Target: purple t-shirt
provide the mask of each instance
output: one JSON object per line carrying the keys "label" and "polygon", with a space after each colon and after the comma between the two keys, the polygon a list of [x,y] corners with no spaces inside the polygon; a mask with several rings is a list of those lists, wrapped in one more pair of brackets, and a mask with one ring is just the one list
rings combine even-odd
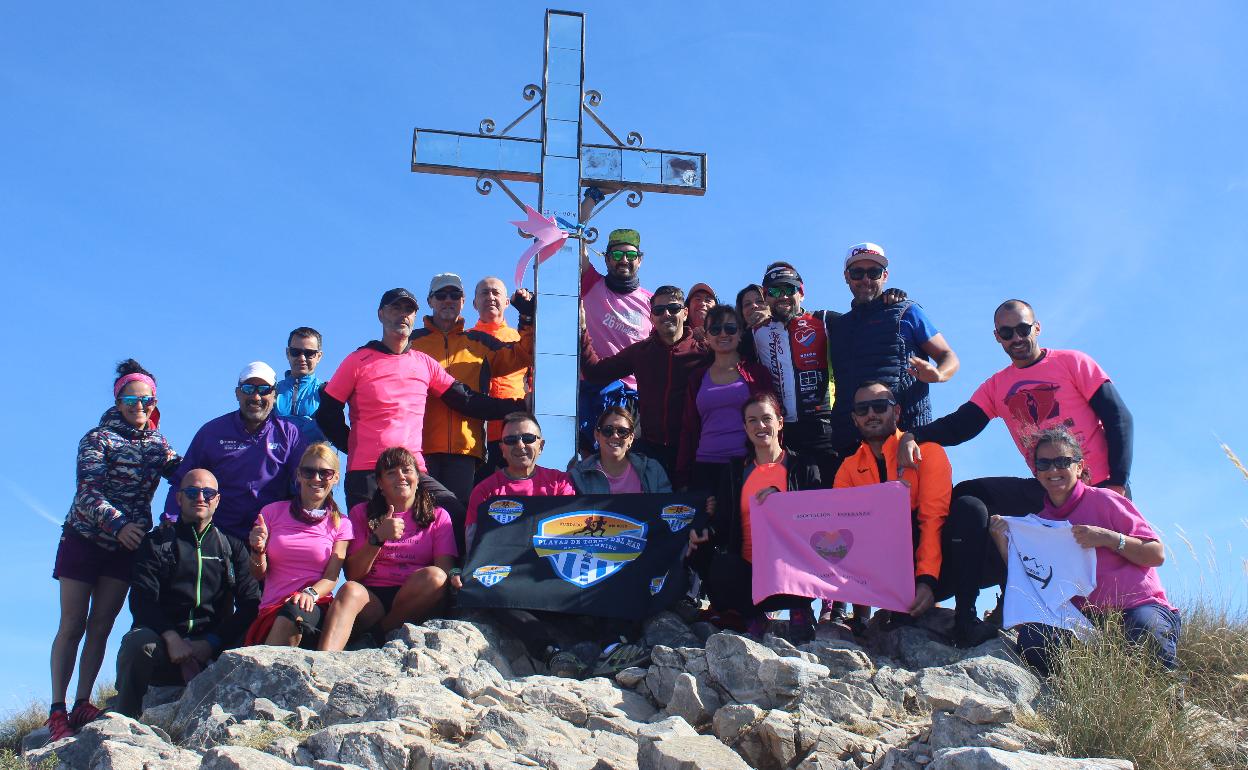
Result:
{"label": "purple t-shirt", "polygon": [[696,406],[701,417],[702,431],[696,454],[697,462],[724,463],[746,455],[746,438],[740,409],[750,395],[749,387],[743,379],[724,385],[716,384],[711,380],[709,370],[704,376],[696,397]]}

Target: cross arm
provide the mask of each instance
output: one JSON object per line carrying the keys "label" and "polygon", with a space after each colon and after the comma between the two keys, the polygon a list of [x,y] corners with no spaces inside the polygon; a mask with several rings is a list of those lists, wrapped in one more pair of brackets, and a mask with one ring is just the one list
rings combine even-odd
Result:
{"label": "cross arm", "polygon": [[610,145],[585,144],[582,151],[581,181],[584,186],[595,186],[608,192],[625,188],[649,192],[675,193],[702,196],[706,190],[706,154],[700,153]]}
{"label": "cross arm", "polygon": [[415,128],[413,137],[411,171],[461,176],[490,176],[509,181],[539,182],[541,175],[541,140],[507,136],[494,137],[471,133]]}

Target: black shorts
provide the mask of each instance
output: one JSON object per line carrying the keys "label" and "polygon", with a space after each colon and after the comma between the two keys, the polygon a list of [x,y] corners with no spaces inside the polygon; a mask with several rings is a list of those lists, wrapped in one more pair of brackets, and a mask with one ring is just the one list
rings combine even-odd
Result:
{"label": "black shorts", "polygon": [[315,605],[310,611],[304,611],[292,602],[287,602],[277,613],[278,617],[284,617],[291,621],[299,630],[303,637],[304,642],[319,635],[324,618],[324,612],[320,604]]}
{"label": "black shorts", "polygon": [[367,590],[381,603],[386,614],[390,612],[399,591],[401,590],[402,586],[366,586]]}

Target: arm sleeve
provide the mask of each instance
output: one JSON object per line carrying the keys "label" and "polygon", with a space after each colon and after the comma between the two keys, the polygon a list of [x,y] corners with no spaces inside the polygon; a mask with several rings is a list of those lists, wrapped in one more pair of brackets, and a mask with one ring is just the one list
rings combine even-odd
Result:
{"label": "arm sleeve", "polygon": [[943,447],[957,445],[974,438],[988,425],[990,418],[977,404],[968,401],[952,413],[923,426],[915,427],[912,432],[917,443],[934,443]]}
{"label": "arm sleeve", "polygon": [[160,473],[161,477],[167,480],[171,479],[173,475],[180,465],[182,459],[173,448],[166,439],[166,459]]}
{"label": "arm sleeve", "polygon": [[654,470],[660,480],[656,488],[652,490],[644,490],[644,491],[656,493],[670,493],[673,491],[671,482],[666,472],[658,461],[649,458],[648,462],[654,466]]}
{"label": "arm sleeve", "polygon": [[530,325],[520,329],[519,341],[513,342],[503,342],[483,333],[477,338],[486,349],[485,357],[489,361],[491,377],[503,376],[519,371],[524,371],[532,366],[534,351],[534,328]]}
{"label": "arm sleeve", "polygon": [[581,271],[581,293],[582,297],[597,283],[604,278],[591,263],[587,260]]}
{"label": "arm sleeve", "polygon": [[340,451],[347,452],[350,430],[346,422],[345,413],[346,404],[325,392],[321,396],[319,404],[314,416],[315,422],[327,439]]}
{"label": "arm sleeve", "polygon": [[1089,400],[1089,405],[1100,420],[1104,428],[1110,474],[1106,483],[1124,487],[1128,481],[1132,459],[1133,439],[1133,417],[1117,392],[1112,382],[1107,381],[1100,386]]}
{"label": "arm sleeve", "polygon": [[939,332],[919,304],[915,303],[911,305],[901,317],[900,322],[903,337],[908,337],[917,352],[922,353],[919,348]]}
{"label": "arm sleeve", "polygon": [[1107,512],[1107,528],[1128,536],[1135,537],[1145,541],[1155,541],[1160,539],[1155,531],[1131,501],[1116,494],[1108,500],[1111,507]]}
{"label": "arm sleeve", "polygon": [[100,432],[93,430],[84,436],[79,444],[77,458],[77,482],[74,507],[83,513],[105,531],[116,535],[127,522],[125,514],[114,506],[106,497],[103,489],[108,473],[108,461],[105,442]]}
{"label": "arm sleeve", "polygon": [[478,392],[457,381],[454,382],[440,394],[441,400],[450,408],[469,417],[484,420],[494,420],[501,419],[510,413],[524,408],[524,399],[498,399]]}
{"label": "arm sleeve", "polygon": [[217,632],[223,648],[236,646],[242,642],[243,637],[258,613],[261,596],[260,586],[251,572],[247,546],[236,540],[231,546],[230,558],[234,566],[236,584],[233,599],[234,611],[229,618]]}
{"label": "arm sleeve", "polygon": [[444,509],[439,509],[431,526],[431,534],[433,538],[432,549],[434,557],[445,556],[456,558],[460,555],[455,541],[453,529],[449,516]]}
{"label": "arm sleeve", "polygon": [[587,333],[582,333],[580,337],[581,357],[581,370],[586,379],[597,382],[609,382],[635,374],[635,365],[633,356],[638,346],[644,344],[644,340],[632,344],[612,355],[605,358],[599,358],[593,348]]}
{"label": "arm sleeve", "polygon": [[941,533],[949,511],[952,488],[952,470],[947,455],[939,445],[922,446],[923,458],[918,467],[919,485],[918,514],[919,538],[915,551],[916,577],[927,576],[934,582],[939,579],[942,561]]}
{"label": "arm sleeve", "polygon": [[132,571],[129,599],[129,606],[135,626],[149,628],[159,634],[176,628],[176,624],[160,606],[160,596],[161,584],[160,565],[152,546],[153,537],[146,537],[138,549]]}

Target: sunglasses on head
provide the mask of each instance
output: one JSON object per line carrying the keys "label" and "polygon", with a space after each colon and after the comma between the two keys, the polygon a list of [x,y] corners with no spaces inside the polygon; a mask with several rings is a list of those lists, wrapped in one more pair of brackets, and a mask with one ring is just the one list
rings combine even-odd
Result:
{"label": "sunglasses on head", "polygon": [[1020,323],[1013,326],[1001,326],[996,329],[997,335],[1003,340],[1011,340],[1017,332],[1020,338],[1027,338],[1031,334],[1034,324],[1024,323]]}
{"label": "sunglasses on head", "polygon": [[248,383],[238,384],[238,389],[244,394],[250,396],[252,395],[267,396],[275,391],[275,386],[266,384],[258,385]]}
{"label": "sunglasses on head", "polygon": [[860,267],[848,268],[847,273],[851,280],[860,280],[865,277],[875,280],[881,278],[884,272],[882,267],[876,266],[867,268]]}
{"label": "sunglasses on head", "polygon": [[733,323],[726,323],[722,324],[717,324],[708,326],[707,331],[712,335],[717,335],[724,334],[731,335],[736,334],[739,330],[738,324]]}
{"label": "sunglasses on head", "polygon": [[1035,467],[1036,471],[1041,472],[1047,471],[1053,468],[1060,470],[1065,470],[1071,467],[1075,462],[1079,462],[1079,458],[1064,456],[1060,456],[1052,458],[1035,458]]}
{"label": "sunglasses on head", "polygon": [[217,497],[219,493],[217,489],[206,487],[196,487],[192,486],[183,488],[179,491],[187,500],[196,500],[202,495],[205,501],[210,502]]}
{"label": "sunglasses on head", "polygon": [[116,400],[126,406],[133,407],[140,404],[145,408],[151,407],[157,400],[155,396],[144,396],[127,395],[121,396]]}
{"label": "sunglasses on head", "polygon": [[616,262],[623,260],[631,262],[635,261],[642,256],[642,252],[638,251],[611,250],[606,253],[607,257]]}
{"label": "sunglasses on head", "polygon": [[301,466],[298,470],[301,479],[310,480],[314,478],[318,478],[322,481],[327,481],[333,478],[336,473],[335,469],[325,468],[319,468],[305,467]]}
{"label": "sunglasses on head", "polygon": [[432,294],[433,299],[440,301],[451,300],[458,300],[463,298],[464,296],[463,292],[453,289],[447,290],[440,290]]}
{"label": "sunglasses on head", "polygon": [[633,434],[633,429],[625,426],[614,426],[609,425],[605,426],[598,426],[597,431],[607,438],[618,437],[622,439],[628,437]]}
{"label": "sunglasses on head", "polygon": [[286,352],[292,357],[298,357],[306,359],[313,359],[320,355],[321,351],[319,350],[288,347]]}
{"label": "sunglasses on head", "polygon": [[892,407],[896,406],[896,401],[892,399],[875,399],[865,401],[857,402],[853,405],[852,410],[855,415],[860,417],[865,416],[870,412],[880,415],[887,413]]}
{"label": "sunglasses on head", "polygon": [[775,285],[767,288],[767,295],[773,298],[786,297],[794,297],[797,291],[797,287],[790,285]]}
{"label": "sunglasses on head", "polygon": [[518,434],[505,436],[500,439],[501,443],[508,446],[514,446],[522,442],[526,445],[531,445],[535,443],[541,438],[539,435],[531,433]]}
{"label": "sunglasses on head", "polygon": [[684,305],[679,303],[669,303],[665,305],[656,305],[651,307],[651,313],[658,316],[669,315],[676,316],[684,309]]}

